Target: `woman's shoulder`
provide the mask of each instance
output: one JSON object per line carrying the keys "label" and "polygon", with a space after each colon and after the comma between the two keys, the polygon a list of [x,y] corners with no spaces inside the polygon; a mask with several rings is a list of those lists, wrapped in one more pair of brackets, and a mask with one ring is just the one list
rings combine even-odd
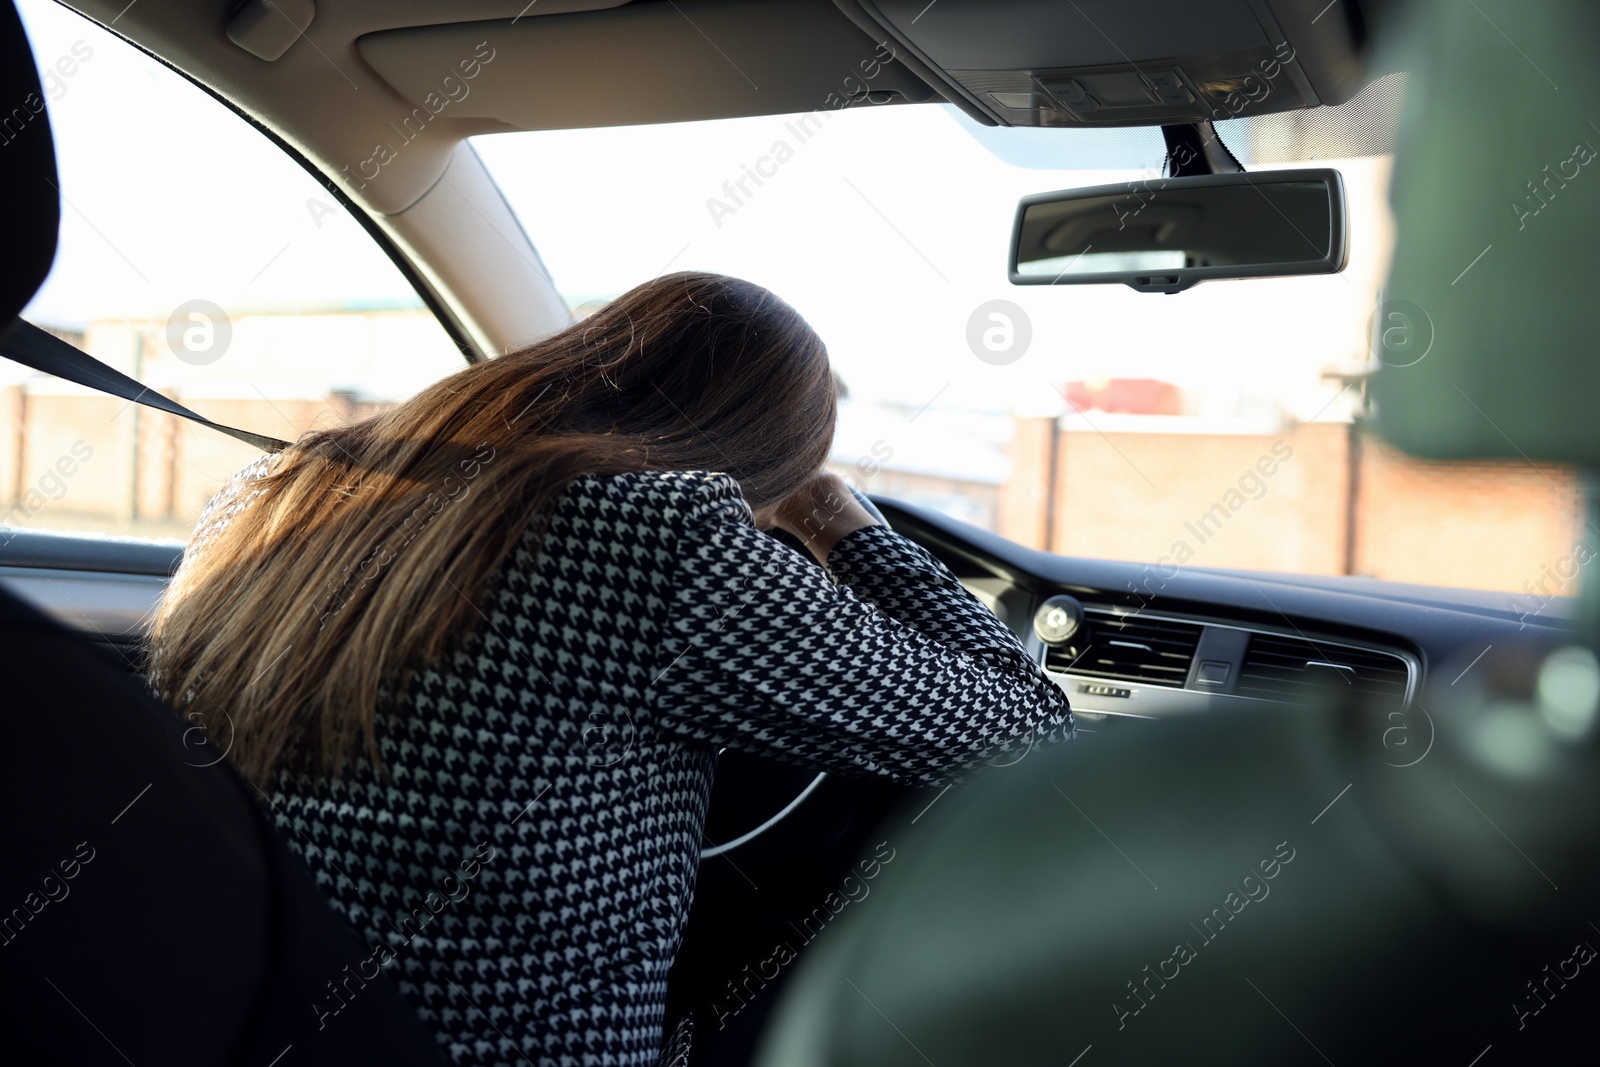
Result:
{"label": "woman's shoulder", "polygon": [[203,543],[234,519],[263,491],[258,482],[276,469],[281,458],[281,453],[265,453],[224,482],[209,499],[196,520],[185,556],[193,556]]}
{"label": "woman's shoulder", "polygon": [[531,527],[509,561],[514,569],[532,570],[541,556],[577,557],[618,561],[652,560],[648,569],[662,577],[671,571],[671,561],[681,550],[691,531],[707,522],[754,524],[736,478],[716,471],[638,471],[610,474],[584,474],[573,480],[563,493],[546,527]]}

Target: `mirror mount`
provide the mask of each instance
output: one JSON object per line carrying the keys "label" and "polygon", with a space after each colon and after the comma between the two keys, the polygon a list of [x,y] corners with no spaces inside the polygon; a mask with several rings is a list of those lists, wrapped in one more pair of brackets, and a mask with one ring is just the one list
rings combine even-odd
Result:
{"label": "mirror mount", "polygon": [[1161,127],[1166,146],[1166,176],[1170,178],[1205,174],[1244,173],[1244,167],[1223,143],[1210,120],[1202,120],[1195,123],[1165,125]]}

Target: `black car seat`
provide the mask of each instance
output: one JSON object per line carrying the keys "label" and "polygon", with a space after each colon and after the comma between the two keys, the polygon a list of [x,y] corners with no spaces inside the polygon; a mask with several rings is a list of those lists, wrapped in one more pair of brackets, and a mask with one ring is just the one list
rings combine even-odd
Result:
{"label": "black car seat", "polygon": [[[1575,1062],[1600,1031],[1600,908],[1600,779],[1592,746],[1558,743],[1540,775],[1516,778],[1483,761],[1473,712],[1450,715],[1428,695],[1399,718],[1330,697],[1327,705],[1202,715],[1101,731],[1027,757],[945,797],[911,826],[917,808],[879,834],[895,851],[866,904],[843,914],[802,960],[763,1040],[758,1067],[950,1067],[1187,1064],[1446,1064],[1454,1066]],[[1446,686],[1466,663],[1444,666]]]}
{"label": "black car seat", "polygon": [[[257,797],[198,736],[102,651],[0,590],[0,678],[4,687],[4,737],[0,747],[0,1059],[13,1063],[240,1065],[370,1064],[439,1065],[446,1061],[434,1039],[383,972],[362,970],[372,953],[327,905],[307,869],[287,848]],[[50,270],[60,214],[53,147],[40,84],[19,16],[10,0],[0,0],[0,103],[9,122],[0,156],[0,249],[0,322],[8,327]]]}

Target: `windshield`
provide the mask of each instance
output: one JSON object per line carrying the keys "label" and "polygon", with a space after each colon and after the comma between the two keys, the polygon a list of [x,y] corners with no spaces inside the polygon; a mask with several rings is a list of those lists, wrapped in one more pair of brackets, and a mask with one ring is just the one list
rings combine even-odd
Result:
{"label": "windshield", "polygon": [[1217,127],[1249,169],[1332,166],[1343,173],[1348,199],[1350,263],[1341,274],[1201,284],[1178,295],[1143,294],[1123,286],[1010,286],[1006,249],[1018,198],[1031,193],[1159,177],[1164,146],[1159,130],[1030,130],[982,128],[949,106],[902,106],[660,126],[492,135],[474,142],[578,315],[644,280],[679,268],[727,272],[767,285],[800,309],[823,337],[845,386],[833,464],[868,491],[922,504],[1050,552],[1152,563],[1368,576],[1405,581],[1520,591],[1572,548],[1578,511],[1571,477],[1515,464],[1439,465],[1402,458],[1364,429],[1364,376],[1377,365],[1425,357],[1432,326],[1398,300],[1379,307],[1394,235],[1386,198],[1391,157],[1370,151],[1374,122],[1391,121],[1398,93],[1391,77],[1345,108],[1353,121],[1318,126],[1303,115]]}

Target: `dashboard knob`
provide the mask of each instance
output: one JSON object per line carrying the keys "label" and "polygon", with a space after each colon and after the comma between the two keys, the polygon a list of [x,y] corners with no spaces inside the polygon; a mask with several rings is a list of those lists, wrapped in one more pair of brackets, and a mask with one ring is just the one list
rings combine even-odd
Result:
{"label": "dashboard knob", "polygon": [[1078,632],[1084,622],[1084,612],[1081,604],[1076,598],[1066,595],[1057,595],[1049,598],[1039,607],[1033,618],[1034,631],[1046,645],[1058,645],[1067,641]]}

